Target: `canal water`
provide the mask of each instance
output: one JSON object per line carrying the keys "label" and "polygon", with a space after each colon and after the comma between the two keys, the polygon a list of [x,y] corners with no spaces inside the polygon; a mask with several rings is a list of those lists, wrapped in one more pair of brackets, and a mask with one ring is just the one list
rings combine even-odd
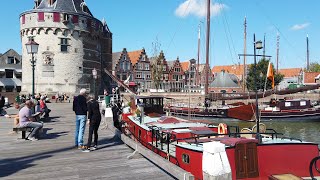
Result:
{"label": "canal water", "polygon": [[[263,123],[265,124],[268,129],[273,129],[277,132],[279,133],[283,133],[283,136],[302,140],[302,141],[315,142],[319,144],[320,146],[320,122],[305,122],[291,121],[293,122],[278,121],[274,119],[275,120],[262,122]],[[219,119],[214,121],[219,122],[223,122],[229,125],[239,126],[241,131],[242,128],[249,127],[251,128],[257,123],[253,122],[246,122],[237,120]]]}
{"label": "canal water", "polygon": [[[287,137],[292,138],[299,139],[303,141],[312,142],[318,143],[320,148],[320,120],[318,121],[306,122],[290,121],[278,120],[274,119],[271,121],[265,121],[261,122],[264,123],[268,129],[273,129],[277,132],[279,133],[283,133],[283,137]],[[217,118],[218,119],[208,119],[210,120],[219,123],[225,123],[228,125],[239,126],[240,130],[243,128],[251,128],[257,123],[253,122],[247,122],[238,120]]]}

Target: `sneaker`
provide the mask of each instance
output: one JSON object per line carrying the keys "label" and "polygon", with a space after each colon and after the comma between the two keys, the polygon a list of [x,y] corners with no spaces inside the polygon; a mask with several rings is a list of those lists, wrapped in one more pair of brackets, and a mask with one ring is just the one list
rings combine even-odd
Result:
{"label": "sneaker", "polygon": [[91,152],[89,151],[91,150],[86,148],[81,151],[83,152]]}
{"label": "sneaker", "polygon": [[86,146],[81,145],[77,147],[79,148],[77,149],[82,150],[87,149]]}
{"label": "sneaker", "polygon": [[90,150],[94,151],[95,149],[96,151],[97,147],[96,145],[92,147],[90,147]]}
{"label": "sneaker", "polygon": [[28,140],[33,141],[37,141],[39,140],[33,137],[29,137],[31,138],[28,138]]}

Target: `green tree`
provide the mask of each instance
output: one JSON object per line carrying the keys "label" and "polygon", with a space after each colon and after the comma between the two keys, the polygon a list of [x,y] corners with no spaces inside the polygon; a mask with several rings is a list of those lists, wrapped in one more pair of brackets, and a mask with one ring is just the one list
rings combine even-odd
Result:
{"label": "green tree", "polygon": [[160,85],[163,81],[163,65],[164,67],[163,60],[163,56],[160,55],[163,55],[162,51],[159,56],[157,56],[153,64],[152,65],[152,78],[155,88],[158,89],[160,88]]}
{"label": "green tree", "polygon": [[[257,67],[256,78],[257,76],[256,82],[257,88],[258,90],[262,89],[263,91],[265,84],[268,67],[269,61],[271,60],[263,58],[257,63]],[[254,81],[255,74],[254,73],[254,64],[252,64],[249,68],[247,77],[246,82],[247,88],[252,91],[255,90]],[[273,65],[272,63],[272,67],[273,69],[275,74],[274,76],[275,86],[277,86],[283,79],[284,75],[275,72],[275,70]],[[272,83],[271,81],[267,79],[267,82],[266,89],[272,89]]]}
{"label": "green tree", "polygon": [[320,64],[315,62],[312,62],[310,65],[310,70],[308,71],[313,72],[320,72]]}

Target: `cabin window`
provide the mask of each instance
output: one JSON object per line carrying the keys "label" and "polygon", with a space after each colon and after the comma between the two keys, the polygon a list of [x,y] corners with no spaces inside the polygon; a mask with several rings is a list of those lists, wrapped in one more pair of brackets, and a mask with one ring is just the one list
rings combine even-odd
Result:
{"label": "cabin window", "polygon": [[186,163],[184,164],[189,164],[190,162],[190,158],[188,154],[182,154],[182,162]]}
{"label": "cabin window", "polygon": [[300,106],[306,106],[306,101],[300,101]]}
{"label": "cabin window", "polygon": [[291,106],[291,102],[285,102],[285,107],[290,107]]}

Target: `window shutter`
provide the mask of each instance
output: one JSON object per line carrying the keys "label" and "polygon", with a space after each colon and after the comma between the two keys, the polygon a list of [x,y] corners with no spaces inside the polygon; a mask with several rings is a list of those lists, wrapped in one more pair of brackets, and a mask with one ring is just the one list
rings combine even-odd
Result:
{"label": "window shutter", "polygon": [[56,12],[54,12],[53,15],[53,21],[56,22],[60,22],[60,13]]}
{"label": "window shutter", "polygon": [[38,21],[44,21],[44,12],[38,12]]}
{"label": "window shutter", "polygon": [[22,24],[25,24],[25,15],[23,15],[22,18]]}
{"label": "window shutter", "polygon": [[72,23],[77,24],[79,23],[79,16],[75,15],[73,15],[72,19]]}

